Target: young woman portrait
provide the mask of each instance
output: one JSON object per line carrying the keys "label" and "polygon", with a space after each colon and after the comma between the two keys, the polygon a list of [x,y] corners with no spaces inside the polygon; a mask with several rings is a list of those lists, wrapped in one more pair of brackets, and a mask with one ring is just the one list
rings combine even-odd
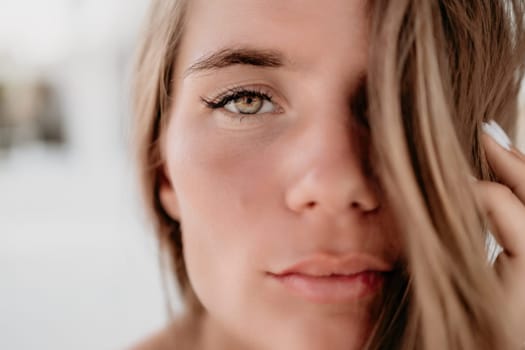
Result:
{"label": "young woman portrait", "polygon": [[[443,349],[466,350],[519,349],[525,342],[525,155],[514,146],[518,120],[518,94],[525,62],[524,1],[513,0],[153,0],[137,57],[134,98],[137,158],[145,204],[158,237],[164,272],[175,280],[185,307],[165,328],[137,345],[136,349],[269,350]],[[497,242],[502,249],[496,251],[487,242]]]}

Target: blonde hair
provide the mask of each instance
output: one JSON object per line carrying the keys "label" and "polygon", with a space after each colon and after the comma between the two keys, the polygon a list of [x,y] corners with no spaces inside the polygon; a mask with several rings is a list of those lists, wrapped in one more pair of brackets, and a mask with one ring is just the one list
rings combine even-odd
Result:
{"label": "blonde hair", "polygon": [[[514,345],[509,335],[497,277],[486,261],[485,242],[485,223],[467,183],[469,172],[483,179],[494,179],[485,160],[479,135],[481,122],[490,119],[498,121],[514,137],[517,116],[517,96],[525,61],[524,4],[517,0],[472,1],[467,0],[374,0],[370,2],[371,30],[367,90],[368,110],[366,122],[371,136],[371,164],[397,218],[396,224],[404,243],[406,268],[393,283],[386,288],[384,307],[367,347],[375,349],[507,349]],[[135,123],[138,164],[145,203],[155,227],[161,250],[175,276],[190,312],[197,313],[203,309],[189,284],[184,263],[180,224],[164,211],[158,197],[163,165],[160,142],[167,119],[170,100],[170,81],[184,24],[187,0],[155,0],[152,5],[137,58],[134,101],[136,118]]]}

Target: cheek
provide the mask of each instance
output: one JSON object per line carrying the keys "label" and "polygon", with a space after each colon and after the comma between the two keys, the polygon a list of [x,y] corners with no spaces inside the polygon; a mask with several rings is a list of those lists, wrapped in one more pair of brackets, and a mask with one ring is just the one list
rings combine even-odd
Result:
{"label": "cheek", "polygon": [[219,135],[205,135],[199,132],[191,133],[186,127],[186,132],[182,135],[171,134],[168,152],[168,166],[179,202],[186,264],[191,281],[198,295],[204,303],[211,298],[218,299],[231,298],[240,292],[239,284],[250,283],[251,274],[261,268],[253,257],[262,251],[259,242],[264,241],[264,232],[254,230],[253,226],[260,214],[259,208],[271,206],[268,201],[279,196],[276,193],[276,182],[272,177],[273,161],[267,157],[263,159],[256,156],[257,152],[251,146],[233,138],[227,139]]}
{"label": "cheek", "polygon": [[246,227],[250,222],[257,209],[265,204],[265,199],[276,195],[276,183],[272,178],[273,161],[267,158],[263,160],[253,155],[251,151],[226,142],[215,142],[211,140],[205,142],[193,141],[187,138],[187,143],[180,148],[181,152],[192,155],[181,159],[173,159],[172,176],[181,208],[181,214],[183,225],[195,224],[203,228],[211,229],[219,235],[235,235],[239,228]]}

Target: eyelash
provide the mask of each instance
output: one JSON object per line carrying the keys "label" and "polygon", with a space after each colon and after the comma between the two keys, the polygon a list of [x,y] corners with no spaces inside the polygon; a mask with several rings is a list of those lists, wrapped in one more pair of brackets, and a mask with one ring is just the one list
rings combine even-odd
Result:
{"label": "eyelash", "polygon": [[[209,108],[213,110],[217,109],[222,108],[229,103],[234,100],[244,97],[257,97],[268,101],[274,103],[273,98],[271,94],[257,89],[249,88],[234,87],[229,89],[212,100],[201,97],[202,102]],[[236,114],[236,118],[242,119],[245,117],[261,117],[257,114]]]}

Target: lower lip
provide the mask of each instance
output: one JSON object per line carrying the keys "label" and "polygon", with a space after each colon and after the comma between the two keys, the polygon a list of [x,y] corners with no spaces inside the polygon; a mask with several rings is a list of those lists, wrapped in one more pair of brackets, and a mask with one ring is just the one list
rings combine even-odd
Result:
{"label": "lower lip", "polygon": [[279,282],[289,291],[293,294],[304,298],[312,302],[319,303],[347,303],[355,301],[376,293],[382,287],[385,277],[385,273],[374,271],[366,271],[353,275],[347,276],[343,275],[321,276],[313,276],[294,273],[283,275],[270,275]]}

